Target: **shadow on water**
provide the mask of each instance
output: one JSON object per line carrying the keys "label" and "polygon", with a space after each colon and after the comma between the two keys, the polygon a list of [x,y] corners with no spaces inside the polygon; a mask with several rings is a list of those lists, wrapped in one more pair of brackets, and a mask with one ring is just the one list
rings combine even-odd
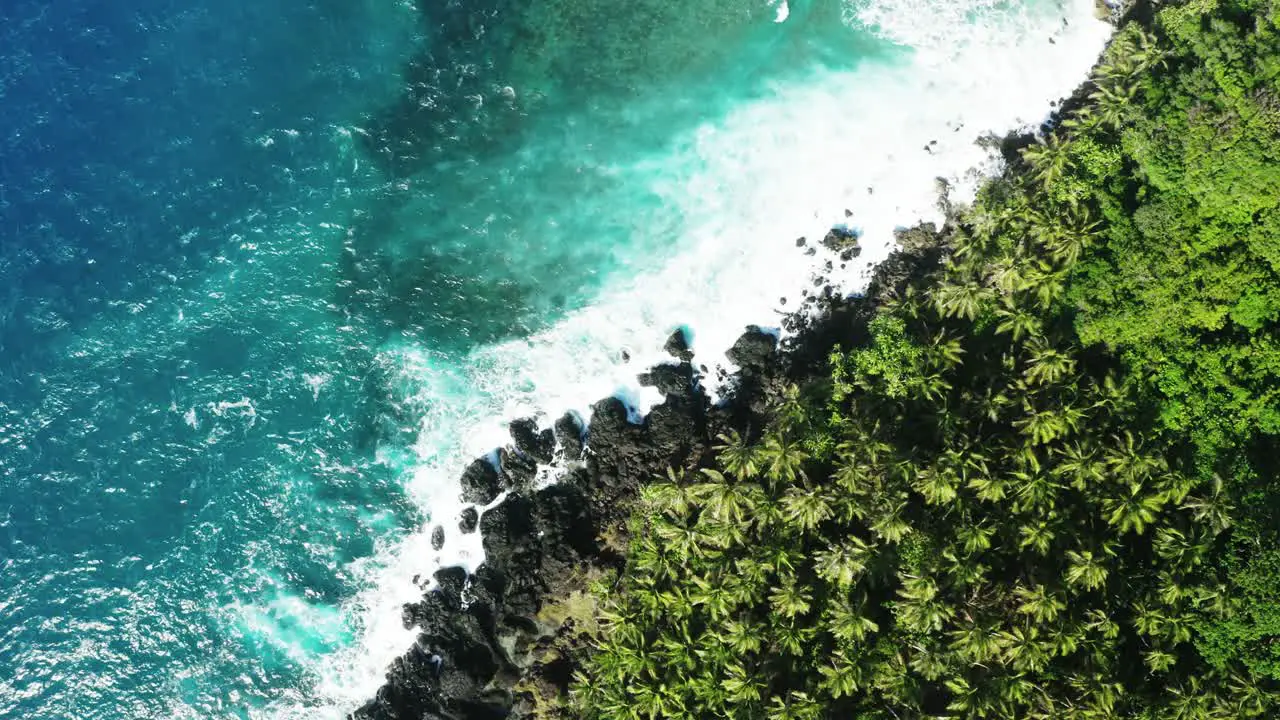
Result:
{"label": "shadow on water", "polygon": [[878,54],[888,46],[843,24],[837,0],[796,0],[786,23],[774,23],[776,10],[768,0],[711,0],[691,6],[660,0],[538,0],[433,3],[417,2],[420,50],[403,67],[401,95],[372,115],[359,134],[358,147],[388,180],[346,241],[339,298],[344,306],[422,340],[437,351],[457,351],[534,331],[589,301],[618,272],[663,259],[680,239],[686,221],[677,205],[680,181],[698,172],[701,159],[672,143],[695,127],[716,121],[734,108],[816,68],[848,65]]}

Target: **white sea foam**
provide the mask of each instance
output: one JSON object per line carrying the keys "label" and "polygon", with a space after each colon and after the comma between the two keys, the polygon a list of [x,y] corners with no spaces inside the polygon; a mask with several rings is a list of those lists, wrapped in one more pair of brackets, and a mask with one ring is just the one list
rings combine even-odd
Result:
{"label": "white sea foam", "polygon": [[[410,646],[415,634],[400,627],[400,605],[421,595],[411,577],[427,577],[442,564],[476,565],[482,558],[478,534],[458,534],[458,476],[468,461],[506,442],[505,422],[531,413],[546,420],[570,408],[589,417],[589,403],[612,393],[630,398],[640,412],[656,397],[636,385],[635,374],[665,357],[661,346],[674,327],[690,327],[698,362],[716,364],[746,324],[775,325],[781,311],[796,308],[822,254],[811,258],[794,245],[800,235],[816,242],[834,224],[847,222],[862,231],[862,257],[832,277],[848,292],[861,288],[871,267],[890,253],[894,228],[939,218],[936,177],[948,180],[957,199],[971,197],[981,170],[992,170],[994,160],[973,140],[1038,122],[1085,77],[1111,28],[1093,18],[1093,0],[1063,0],[1061,8],[1030,10],[991,0],[878,0],[848,5],[847,20],[874,27],[888,39],[914,48],[910,60],[893,65],[865,63],[855,70],[816,72],[805,83],[786,86],[672,142],[666,175],[652,189],[689,221],[679,251],[671,261],[614,282],[593,305],[530,337],[476,350],[465,367],[441,364],[425,348],[399,347],[402,372],[417,379],[424,395],[436,399],[422,423],[417,449],[421,459],[407,485],[435,520],[420,532],[363,563],[369,587],[346,609],[362,628],[358,643],[319,666],[315,694],[305,705],[272,707],[274,717],[338,716],[373,695],[389,662]],[[443,553],[430,549],[429,530],[440,522],[448,535]]]}

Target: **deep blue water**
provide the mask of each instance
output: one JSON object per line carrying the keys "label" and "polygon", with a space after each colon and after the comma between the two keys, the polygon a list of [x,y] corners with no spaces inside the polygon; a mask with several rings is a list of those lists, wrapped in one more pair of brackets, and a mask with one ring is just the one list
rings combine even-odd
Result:
{"label": "deep blue water", "polygon": [[[359,440],[378,411],[368,333],[336,334],[333,295],[336,232],[324,224],[350,222],[349,188],[371,183],[334,167],[336,132],[392,94],[410,42],[412,13],[385,3],[129,2],[18,2],[0,5],[0,415],[0,716],[22,718],[230,717],[303,681],[298,653],[319,652],[343,642],[346,629],[325,619],[330,607],[353,589],[346,562],[371,553],[373,538],[407,527],[416,512]],[[304,374],[330,378],[322,395],[305,382]]]}
{"label": "deep blue water", "polygon": [[[667,264],[697,238],[737,268],[780,241],[795,255],[794,237],[745,238],[725,219],[792,191],[811,168],[780,178],[769,151],[848,155],[858,141],[829,133],[866,108],[827,104],[827,118],[780,106],[779,89],[867,64],[886,67],[884,93],[901,84],[892,72],[907,53],[848,15],[865,1],[796,0],[782,25],[770,0],[704,0],[691,6],[663,0],[316,0],[288,3],[241,0],[7,0],[0,4],[0,717],[27,720],[185,718],[326,717],[366,692],[334,690],[334,674],[369,633],[360,607],[393,549],[434,521],[417,468],[458,451],[465,430],[507,412],[507,394],[538,395],[544,369],[571,385],[619,356],[610,329],[638,327],[656,347],[672,325],[647,303],[654,318],[602,317],[570,337],[562,355],[593,365],[576,374],[536,365],[562,356],[540,352],[561,335],[505,350],[571,320],[639,270]],[[685,285],[647,290],[682,313],[716,288]],[[758,104],[777,127],[755,127],[734,112]],[[410,557],[413,572],[426,571],[433,559]]]}

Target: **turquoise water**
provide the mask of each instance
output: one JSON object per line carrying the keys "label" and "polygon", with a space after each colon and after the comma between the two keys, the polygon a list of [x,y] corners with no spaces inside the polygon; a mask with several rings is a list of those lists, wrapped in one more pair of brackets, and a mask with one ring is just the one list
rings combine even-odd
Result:
{"label": "turquoise water", "polygon": [[[1034,116],[1084,72],[1104,34],[1064,32],[1058,16],[1088,17],[1088,3],[1047,4],[1029,16],[1016,4],[793,2],[784,23],[769,1],[709,0],[698,5],[602,0],[449,3],[315,0],[305,3],[74,0],[59,7],[21,0],[0,5],[0,603],[0,718],[325,717],[351,707],[376,686],[380,669],[408,644],[395,605],[417,592],[409,578],[447,562],[478,562],[475,547],[451,535],[444,555],[426,549],[423,530],[455,517],[457,464],[501,442],[502,420],[528,412],[558,413],[624,387],[677,323],[694,325],[700,348],[723,346],[745,321],[769,321],[778,295],[802,284],[810,262],[792,241],[855,208],[872,232],[930,211],[933,179],[973,165],[969,130],[926,156],[918,148],[962,115],[977,129]],[[991,65],[1063,49],[1062,68],[997,73]],[[954,54],[950,62],[920,60],[938,47]],[[1011,40],[1036,36],[1038,44],[1005,51]]]}

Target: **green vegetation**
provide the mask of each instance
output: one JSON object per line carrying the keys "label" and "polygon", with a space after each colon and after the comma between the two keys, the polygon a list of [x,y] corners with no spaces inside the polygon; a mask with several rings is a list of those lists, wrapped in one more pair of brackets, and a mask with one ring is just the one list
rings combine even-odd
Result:
{"label": "green vegetation", "polygon": [[574,684],[577,711],[586,718],[1117,718],[1248,718],[1280,715],[1280,545],[1276,541],[1274,467],[1280,422],[1280,5],[1254,0],[1194,0],[1122,28],[1097,72],[1089,98],[1002,178],[991,182],[945,234],[942,261],[907,283],[867,326],[865,343],[832,350],[830,377],[781,393],[763,434],[723,436],[716,467],[670,477],[646,489],[633,522],[627,568],[615,587],[602,588],[599,645]]}

